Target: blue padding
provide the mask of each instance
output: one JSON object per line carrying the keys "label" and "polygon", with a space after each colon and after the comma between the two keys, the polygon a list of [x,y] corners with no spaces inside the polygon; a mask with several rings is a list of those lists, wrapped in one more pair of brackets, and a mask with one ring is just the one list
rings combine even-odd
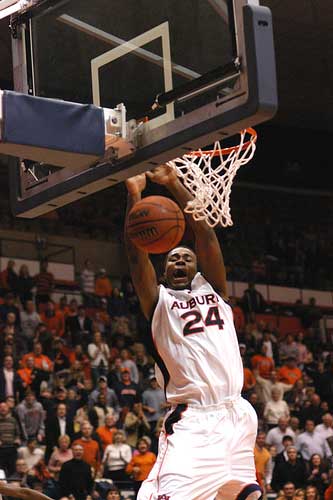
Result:
{"label": "blue padding", "polygon": [[49,149],[98,156],[103,156],[105,151],[105,139],[104,114],[102,109],[93,105],[85,105],[51,99],[35,97],[5,90],[3,100],[3,108],[4,116],[2,142],[33,146]]}

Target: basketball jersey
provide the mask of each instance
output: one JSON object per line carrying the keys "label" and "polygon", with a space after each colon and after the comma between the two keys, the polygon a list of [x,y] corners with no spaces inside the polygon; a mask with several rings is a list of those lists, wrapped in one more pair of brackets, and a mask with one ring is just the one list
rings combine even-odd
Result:
{"label": "basketball jersey", "polygon": [[173,403],[185,403],[195,405],[212,405],[240,396],[243,384],[243,367],[240,355],[237,337],[233,321],[232,309],[215,291],[201,274],[197,272],[191,284],[191,290],[175,290],[166,288],[161,284],[159,291],[159,298],[152,319],[152,334],[157,365],[156,370],[156,375],[159,385],[164,388],[168,402]]}

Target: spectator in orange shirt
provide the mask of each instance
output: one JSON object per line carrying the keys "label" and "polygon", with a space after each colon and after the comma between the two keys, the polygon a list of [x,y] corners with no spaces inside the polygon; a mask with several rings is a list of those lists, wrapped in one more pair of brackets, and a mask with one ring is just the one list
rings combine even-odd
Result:
{"label": "spectator in orange shirt", "polygon": [[279,380],[284,383],[294,385],[296,381],[302,378],[302,372],[297,366],[297,362],[295,357],[291,356],[287,358],[286,363],[285,365],[281,366],[277,373],[278,377]]}
{"label": "spectator in orange shirt", "polygon": [[272,371],[275,367],[274,360],[266,355],[267,351],[267,347],[266,344],[262,344],[261,349],[261,354],[258,354],[251,357],[251,365],[253,370],[258,370],[260,376],[268,380]]}
{"label": "spectator in orange shirt", "polygon": [[235,328],[237,332],[239,331],[243,331],[243,330],[245,326],[245,317],[242,309],[237,305],[236,300],[234,297],[230,297],[229,301],[229,305],[230,305],[232,309]]}
{"label": "spectator in orange shirt", "polygon": [[133,455],[131,460],[126,468],[126,472],[132,476],[134,481],[134,488],[136,495],[139,490],[143,481],[147,478],[152,468],[156,461],[156,455],[149,451],[147,440],[143,438],[138,440],[137,447],[139,453]]}
{"label": "spectator in orange shirt", "polygon": [[31,385],[33,381],[34,375],[33,377],[34,365],[34,357],[30,355],[31,356],[26,359],[26,365],[19,369],[17,372],[20,377],[22,381],[22,384],[24,388],[25,389]]}
{"label": "spectator in orange shirt", "polygon": [[112,286],[111,282],[107,276],[106,274],[106,270],[103,268],[99,270],[98,276],[95,283],[95,293],[99,298],[103,298],[103,297],[108,299],[111,296],[112,292]]}
{"label": "spectator in orange shirt", "polygon": [[54,337],[61,337],[64,335],[65,325],[64,316],[62,310],[55,310],[55,304],[52,300],[48,300],[47,307],[45,311],[40,314],[42,322],[46,324],[48,330],[51,332]]}
{"label": "spectator in orange shirt", "polygon": [[40,370],[47,372],[51,372],[53,369],[53,364],[50,358],[42,353],[42,347],[41,343],[37,342],[34,345],[33,352],[28,353],[23,356],[22,361],[22,366],[25,367],[27,366],[27,361],[29,357],[33,357],[34,361],[34,367]]}
{"label": "spectator in orange shirt", "polygon": [[98,427],[96,431],[96,432],[100,438],[102,445],[103,451],[105,450],[106,446],[113,443],[113,437],[115,433],[118,430],[115,425],[116,421],[116,419],[114,415],[110,414],[105,416],[105,422],[104,426]]}
{"label": "spectator in orange shirt", "polygon": [[94,471],[94,476],[99,472],[101,461],[99,446],[98,442],[92,438],[92,431],[93,429],[91,425],[88,421],[84,421],[81,425],[81,429],[82,437],[78,439],[73,442],[72,446],[78,445],[78,444],[82,446],[84,451],[82,459],[92,467]]}
{"label": "spectator in orange shirt", "polygon": [[242,390],[242,394],[245,398],[250,393],[255,386],[256,384],[256,379],[254,375],[250,369],[245,367],[243,369],[244,377],[244,381]]}

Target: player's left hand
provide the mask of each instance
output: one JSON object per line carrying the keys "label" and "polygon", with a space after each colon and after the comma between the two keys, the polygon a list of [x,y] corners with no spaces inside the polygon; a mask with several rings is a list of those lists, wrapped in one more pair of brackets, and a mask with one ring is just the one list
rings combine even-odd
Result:
{"label": "player's left hand", "polygon": [[158,184],[162,185],[166,185],[171,184],[177,181],[178,179],[177,174],[175,169],[165,164],[162,164],[155,168],[151,171],[146,172],[147,177],[152,181]]}

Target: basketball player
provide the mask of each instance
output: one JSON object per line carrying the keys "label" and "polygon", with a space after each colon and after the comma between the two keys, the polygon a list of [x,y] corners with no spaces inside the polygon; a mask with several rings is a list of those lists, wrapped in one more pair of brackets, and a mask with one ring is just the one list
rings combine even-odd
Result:
{"label": "basketball player", "polygon": [[52,500],[51,498],[36,490],[28,488],[17,486],[9,486],[4,482],[0,481],[0,494],[5,496],[18,498],[24,500]]}
{"label": "basketball player", "polygon": [[[243,369],[231,309],[227,302],[226,274],[222,254],[215,232],[204,221],[196,222],[189,216],[188,221],[195,235],[195,253],[187,247],[178,246],[167,254],[164,277],[168,287],[158,285],[155,271],[147,253],[137,248],[126,238],[131,276],[144,314],[152,322],[151,337],[146,343],[157,364],[156,373],[160,385],[164,386],[167,400],[172,406],[165,418],[163,431],[160,438],[158,459],[149,476],[142,485],[137,498],[144,500],[257,500],[262,494],[255,477],[254,450],[257,428],[257,418],[254,410],[249,403],[240,396],[243,383]],[[126,181],[128,193],[128,211],[139,200],[146,185],[146,175],[154,182],[165,186],[183,209],[192,198],[171,167],[163,165],[146,174],[139,175]]]}

